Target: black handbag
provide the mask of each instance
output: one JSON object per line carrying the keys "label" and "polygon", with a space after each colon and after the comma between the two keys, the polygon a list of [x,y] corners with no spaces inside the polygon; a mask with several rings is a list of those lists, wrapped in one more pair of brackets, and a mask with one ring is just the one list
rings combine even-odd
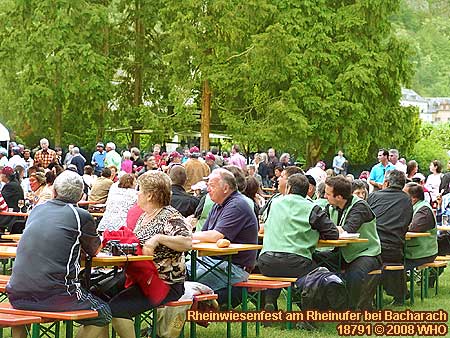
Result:
{"label": "black handbag", "polygon": [[438,255],[442,256],[450,254],[450,233],[446,231],[440,233],[437,238],[438,244]]}
{"label": "black handbag", "polygon": [[[94,295],[107,302],[120,292],[125,289],[125,284],[126,278],[124,269],[117,272],[113,270],[112,271],[106,272],[99,270],[93,270],[91,273],[90,284],[89,291]],[[84,278],[80,275],[80,279],[82,282],[82,286],[85,287]],[[84,270],[81,274],[82,276],[84,272]]]}

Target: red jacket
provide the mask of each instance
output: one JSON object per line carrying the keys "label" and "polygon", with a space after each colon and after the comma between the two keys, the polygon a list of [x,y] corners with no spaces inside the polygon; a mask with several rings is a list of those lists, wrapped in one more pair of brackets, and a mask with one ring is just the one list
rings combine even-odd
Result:
{"label": "red jacket", "polygon": [[[159,277],[158,271],[155,265],[152,261],[134,261],[127,264],[125,272],[127,277],[125,287],[127,288],[135,284],[136,284],[140,287],[142,291],[152,304],[159,305],[166,297],[169,291],[169,286],[162,280]],[[120,243],[126,244],[137,243],[139,244],[139,241],[130,228],[124,226],[116,231],[110,231],[106,230],[103,234],[103,246],[105,246],[109,240],[120,240]],[[137,252],[138,255],[142,255],[142,249],[140,245],[138,245]]]}

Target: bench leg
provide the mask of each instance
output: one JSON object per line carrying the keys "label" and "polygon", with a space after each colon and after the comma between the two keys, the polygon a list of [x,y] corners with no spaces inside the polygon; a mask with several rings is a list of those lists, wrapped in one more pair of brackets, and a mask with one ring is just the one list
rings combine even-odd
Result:
{"label": "bench leg", "polygon": [[424,297],[424,270],[421,270],[420,272],[421,288],[421,301],[423,301]]}
{"label": "bench leg", "polygon": [[66,338],[73,338],[73,321],[65,321],[66,329]]}
{"label": "bench leg", "polygon": [[[242,311],[244,312],[248,310],[248,291],[246,287],[243,287],[242,290]],[[241,326],[241,336],[242,338],[246,338],[247,336],[247,323],[244,321],[242,321]]]}
{"label": "bench leg", "polygon": [[414,268],[410,270],[410,305],[414,305]]}
{"label": "bench leg", "polygon": [[424,292],[425,290],[425,298],[428,298],[429,281],[429,273],[430,269],[428,268],[426,268],[424,273],[425,277],[424,285],[425,289]]}
{"label": "bench leg", "polygon": [[139,315],[135,316],[134,322],[135,334],[136,337],[140,337],[141,331],[141,314],[137,314]]}
{"label": "bench leg", "polygon": [[31,330],[31,337],[34,338],[39,338],[40,336],[40,324],[38,323],[34,323],[33,325],[32,323]]}
{"label": "bench leg", "polygon": [[156,338],[157,326],[157,308],[154,308],[152,311],[152,335],[151,333],[152,338]]}
{"label": "bench leg", "polygon": [[[287,288],[287,312],[292,312],[292,285]],[[290,330],[292,329],[292,323],[291,321],[287,321],[286,324],[287,329]]]}
{"label": "bench leg", "polygon": [[435,268],[437,269],[433,269],[433,270],[435,274],[435,296],[439,295],[438,294],[439,278],[439,268]]}
{"label": "bench leg", "polygon": [[[257,306],[256,311],[261,311],[261,291],[258,291],[257,294]],[[258,321],[255,322],[256,330],[256,337],[259,337],[260,333],[260,327],[261,323]]]}

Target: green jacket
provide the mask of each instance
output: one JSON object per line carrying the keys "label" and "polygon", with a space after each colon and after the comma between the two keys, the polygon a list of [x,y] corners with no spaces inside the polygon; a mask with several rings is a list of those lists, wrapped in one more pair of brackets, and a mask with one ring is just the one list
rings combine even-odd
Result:
{"label": "green jacket", "polygon": [[[405,258],[408,259],[418,259],[435,255],[438,253],[437,234],[437,230],[435,226],[433,229],[427,231],[431,235],[427,237],[419,237],[410,239],[406,241]],[[420,209],[424,206],[428,208],[433,214],[433,210],[427,201],[417,201],[413,206],[413,218],[419,209]]]}
{"label": "green jacket", "polygon": [[[353,243],[346,245],[348,246],[341,247],[342,256],[347,263],[350,263],[360,256],[368,256],[372,257],[381,254],[381,246],[379,237],[376,228],[376,218],[374,217],[372,221],[361,224],[358,230],[361,239],[364,238],[370,241],[367,243]],[[331,219],[336,225],[343,226],[345,223],[347,218],[355,204],[359,202],[368,204],[361,199],[355,196],[352,196],[352,201],[346,208],[344,211],[339,224],[338,223],[338,211],[333,207],[329,206],[328,209]]]}

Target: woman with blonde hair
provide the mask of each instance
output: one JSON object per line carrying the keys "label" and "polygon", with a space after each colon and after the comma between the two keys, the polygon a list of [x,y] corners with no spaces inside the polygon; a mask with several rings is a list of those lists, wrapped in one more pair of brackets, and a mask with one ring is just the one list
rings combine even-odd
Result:
{"label": "woman with blonde hair", "polygon": [[[134,233],[143,247],[143,254],[148,255],[153,255],[153,260],[159,272],[159,276],[169,287],[168,295],[160,304],[179,299],[184,294],[184,284],[186,273],[184,252],[190,250],[192,246],[192,236],[190,228],[183,217],[177,210],[170,206],[171,194],[171,181],[168,175],[159,171],[149,171],[138,177],[138,192],[137,203],[144,212],[139,218],[134,229]],[[138,285],[134,285],[117,294],[109,303],[113,317],[113,324],[120,337],[135,338],[133,319],[132,318],[141,313],[160,305],[151,303]]]}

